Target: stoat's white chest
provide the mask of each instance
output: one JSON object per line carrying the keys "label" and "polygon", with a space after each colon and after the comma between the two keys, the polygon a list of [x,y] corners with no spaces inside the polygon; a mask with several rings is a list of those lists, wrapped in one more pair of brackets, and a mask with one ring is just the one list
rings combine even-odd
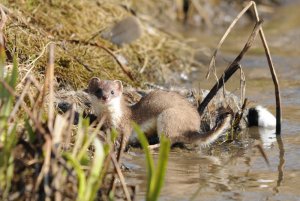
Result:
{"label": "stoat's white chest", "polygon": [[109,112],[111,120],[112,125],[116,128],[119,124],[121,120],[123,114],[121,102],[121,96],[120,96],[111,100],[111,101],[107,106],[107,108]]}
{"label": "stoat's white chest", "polygon": [[110,102],[105,104],[100,101],[95,97],[91,98],[91,100],[93,112],[96,116],[102,116],[107,115],[107,117],[111,122],[112,126],[116,128],[119,124],[121,120],[123,113],[121,103],[121,96],[120,96],[112,99]]}

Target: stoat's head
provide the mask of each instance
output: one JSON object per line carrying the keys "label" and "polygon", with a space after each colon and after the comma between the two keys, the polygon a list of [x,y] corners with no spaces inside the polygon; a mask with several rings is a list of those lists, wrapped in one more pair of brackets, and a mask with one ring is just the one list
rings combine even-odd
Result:
{"label": "stoat's head", "polygon": [[88,86],[88,93],[92,95],[94,99],[96,98],[101,104],[109,106],[114,105],[116,101],[120,101],[120,97],[122,96],[123,88],[122,82],[118,80],[101,80],[98,78],[95,77],[91,79]]}

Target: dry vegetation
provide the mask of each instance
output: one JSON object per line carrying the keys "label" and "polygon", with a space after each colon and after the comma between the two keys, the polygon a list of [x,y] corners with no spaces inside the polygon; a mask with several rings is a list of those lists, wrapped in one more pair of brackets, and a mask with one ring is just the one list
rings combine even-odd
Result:
{"label": "dry vegetation", "polygon": [[[8,20],[4,30],[7,40],[7,47],[9,52],[17,54],[19,64],[21,81],[30,71],[42,80],[45,69],[47,48],[51,42],[56,44],[55,58],[55,75],[57,83],[61,86],[70,85],[76,89],[85,87],[87,82],[92,76],[96,76],[106,79],[118,79],[135,86],[140,85],[141,81],[145,80],[150,81],[164,81],[161,75],[170,70],[189,70],[193,61],[193,49],[184,43],[156,29],[146,20],[141,20],[141,24],[143,32],[142,36],[131,44],[119,47],[108,41],[102,38],[100,33],[109,28],[126,16],[132,15],[131,12],[124,8],[120,2],[116,1],[79,1],[71,2],[65,1],[27,1],[15,3],[9,3],[5,4],[8,15]],[[133,81],[124,73],[114,58],[101,47],[109,48],[118,58],[123,57],[127,61],[125,69],[133,75]]]}
{"label": "dry vegetation", "polygon": [[[126,186],[115,153],[114,142],[117,136],[114,132],[109,136],[105,137],[99,130],[101,122],[94,127],[89,126],[88,120],[80,118],[78,126],[72,126],[74,115],[71,111],[63,115],[57,114],[53,105],[55,93],[60,90],[79,89],[84,88],[90,78],[96,76],[105,79],[118,79],[133,86],[140,86],[146,81],[150,82],[163,83],[168,80],[168,73],[175,71],[188,71],[194,66],[199,64],[193,60],[196,51],[177,36],[172,36],[152,26],[158,21],[152,20],[159,16],[162,8],[172,9],[171,1],[162,4],[158,1],[132,1],[131,9],[142,10],[139,19],[143,33],[140,38],[129,44],[118,46],[101,37],[103,33],[124,17],[133,15],[131,11],[119,1],[58,1],[53,0],[45,1],[32,0],[30,1],[5,1],[1,7],[6,14],[2,13],[0,28],[0,36],[1,70],[0,113],[0,196],[5,200],[94,200],[95,198],[105,200],[116,198],[131,200],[134,196],[135,188]],[[157,170],[153,165],[153,161],[147,149],[147,143],[140,133],[140,139],[145,150],[148,166],[148,173],[147,200],[153,200],[157,199],[161,187],[169,149],[168,140],[162,142],[160,157]],[[115,178],[109,170],[116,170],[120,183],[119,187],[121,194],[114,185]],[[104,145],[96,137],[107,138]],[[174,18],[172,12],[167,11],[168,17]],[[149,12],[154,15],[149,17]]]}

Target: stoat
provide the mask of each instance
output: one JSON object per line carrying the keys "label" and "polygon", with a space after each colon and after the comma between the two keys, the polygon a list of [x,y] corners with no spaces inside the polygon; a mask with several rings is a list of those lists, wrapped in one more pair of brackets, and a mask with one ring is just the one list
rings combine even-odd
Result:
{"label": "stoat", "polygon": [[140,125],[147,137],[150,138],[156,135],[163,134],[169,138],[172,144],[179,143],[197,143],[201,145],[205,144],[209,144],[214,141],[230,127],[232,115],[228,112],[223,115],[223,120],[210,131],[205,133],[199,133],[201,120],[197,109],[183,97],[175,92],[171,92],[160,90],[153,91],[141,98],[141,100],[134,105],[128,106],[123,98],[123,86],[120,80],[101,80],[98,78],[92,78],[89,83],[87,92],[91,95],[91,105],[96,116],[103,115],[107,116],[107,125],[112,128],[116,129],[128,139],[135,140],[131,122],[133,121]]}

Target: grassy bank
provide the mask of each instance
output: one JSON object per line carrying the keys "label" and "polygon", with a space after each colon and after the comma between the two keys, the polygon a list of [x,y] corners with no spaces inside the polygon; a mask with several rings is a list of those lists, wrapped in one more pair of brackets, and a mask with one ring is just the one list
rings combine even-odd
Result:
{"label": "grassy bank", "polygon": [[[57,113],[53,104],[56,91],[67,87],[76,89],[85,87],[89,78],[96,76],[106,79],[118,79],[135,86],[139,86],[142,80],[163,80],[161,74],[165,68],[185,69],[192,60],[192,56],[189,51],[189,47],[146,23],[140,22],[144,34],[131,44],[119,46],[101,37],[101,31],[113,26],[117,21],[132,14],[117,2],[106,2],[100,3],[89,1],[77,1],[71,4],[61,1],[53,2],[26,1],[15,3],[7,2],[1,7],[5,12],[0,19],[3,25],[1,32],[1,56],[0,131],[0,195],[3,200],[24,200],[28,199],[37,200],[84,200],[133,199],[135,194],[135,186],[127,186],[120,170],[120,164],[115,161],[115,143],[116,137],[106,135],[99,130],[101,124],[89,126],[88,120],[80,118],[77,126],[72,125],[74,115],[71,111],[63,115]],[[157,199],[163,180],[169,144],[166,142],[161,154],[161,161],[166,161],[154,170],[152,157],[147,159],[152,165],[149,171],[150,176],[155,171],[157,176],[149,177],[149,192],[147,196],[149,200]],[[114,179],[121,180],[121,185],[111,185]],[[120,65],[120,57],[125,58],[126,62]],[[185,54],[185,59],[178,58]],[[114,177],[113,170],[117,172]]]}

